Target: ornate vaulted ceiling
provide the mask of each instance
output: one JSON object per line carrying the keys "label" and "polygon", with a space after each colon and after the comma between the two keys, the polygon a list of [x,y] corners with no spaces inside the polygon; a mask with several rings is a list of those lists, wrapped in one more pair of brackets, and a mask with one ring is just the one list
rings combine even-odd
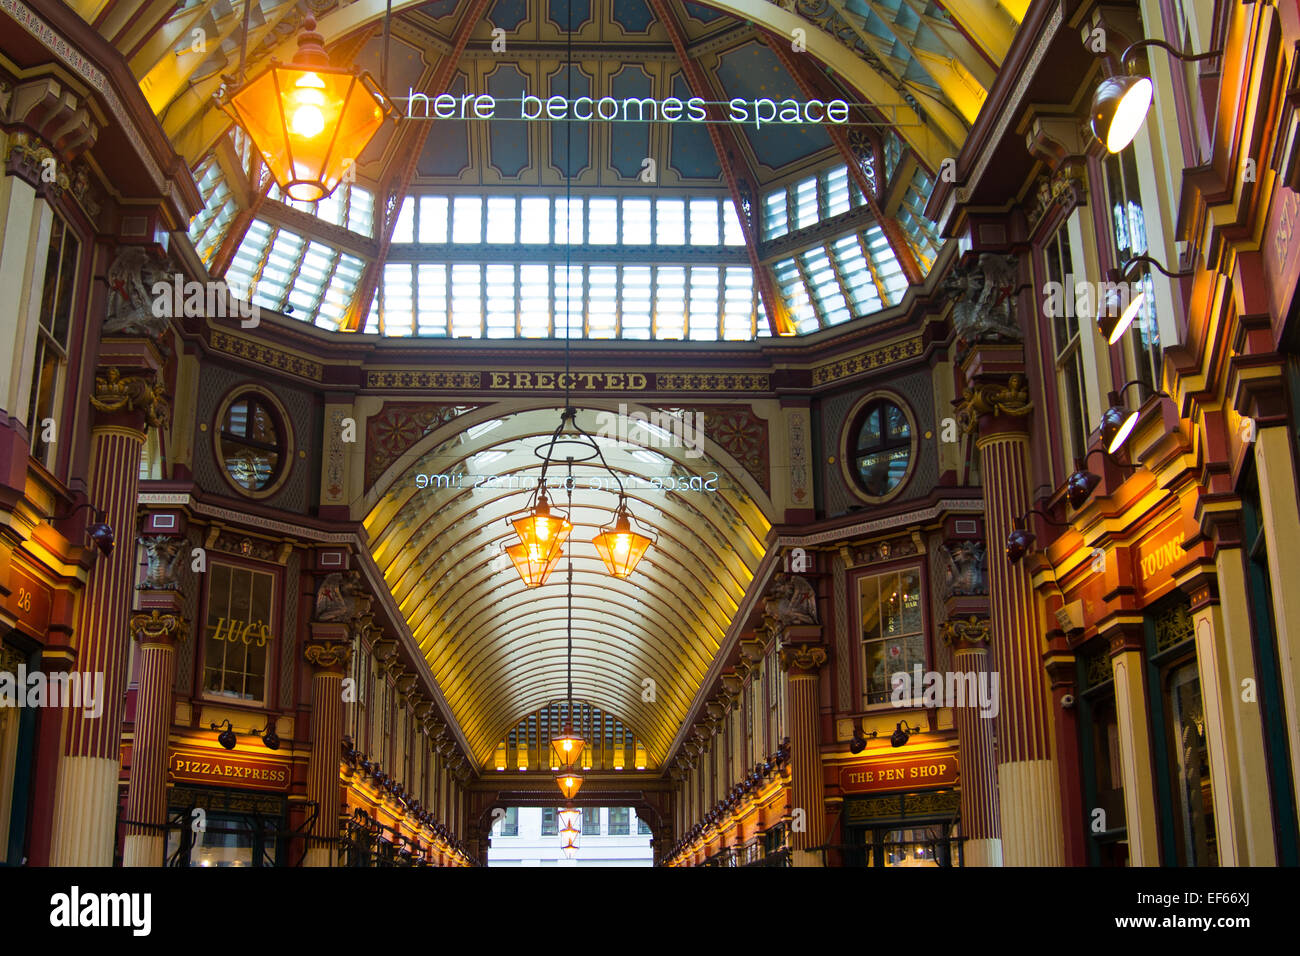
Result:
{"label": "ornate vaulted ceiling", "polygon": [[[566,695],[566,567],[563,561],[542,587],[527,589],[501,549],[516,538],[506,516],[521,511],[542,470],[534,449],[549,439],[560,418],[556,407],[503,412],[495,406],[448,410],[447,421],[376,482],[366,523],[373,554],[480,766],[487,763],[498,741],[520,717]],[[608,576],[591,540],[609,519],[618,497],[595,464],[576,464],[571,512],[574,602],[574,694],[622,717],[649,749],[651,766],[661,764],[764,553],[763,538],[770,526],[766,465],[756,450],[738,460],[707,440],[697,455],[691,446],[649,448],[600,433],[600,409],[579,409],[578,423],[597,439],[611,468],[623,478],[634,515],[655,530],[658,540],[628,580]],[[707,412],[703,435],[735,434],[762,427],[745,406]],[[568,509],[566,490],[552,488],[553,504]],[[563,468],[550,471],[548,479],[564,480]],[[647,440],[635,427],[626,438]]]}

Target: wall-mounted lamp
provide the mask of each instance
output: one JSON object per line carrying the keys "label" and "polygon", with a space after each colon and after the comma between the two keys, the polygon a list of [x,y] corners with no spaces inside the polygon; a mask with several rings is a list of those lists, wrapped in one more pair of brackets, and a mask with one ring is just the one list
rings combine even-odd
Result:
{"label": "wall-mounted lamp", "polygon": [[104,521],[106,516],[104,510],[96,508],[88,502],[84,502],[66,513],[50,515],[48,519],[51,523],[67,520],[82,510],[91,509],[95,520],[87,527],[88,535],[97,548],[106,558],[111,556],[115,542],[115,534],[113,528]]}
{"label": "wall-mounted lamp", "polygon": [[1066,480],[1066,494],[1069,504],[1076,509],[1083,507],[1101,481],[1101,476],[1085,469],[1086,460],[1094,455],[1099,454],[1119,467],[1135,470],[1134,466],[1115,462],[1103,448],[1093,449],[1084,456],[1076,460],[1076,469]]}
{"label": "wall-mounted lamp", "polygon": [[1101,417],[1100,430],[1102,442],[1108,454],[1114,455],[1122,446],[1137,424],[1140,417],[1140,410],[1129,410],[1123,403],[1122,398],[1123,393],[1132,386],[1139,385],[1147,389],[1150,395],[1161,395],[1169,397],[1166,391],[1153,389],[1142,380],[1133,380],[1124,384],[1119,390],[1110,392],[1108,398],[1110,405]]}
{"label": "wall-mounted lamp", "polygon": [[1037,514],[1050,524],[1057,527],[1069,527],[1069,523],[1057,521],[1039,509],[1030,509],[1016,519],[1014,529],[1009,533],[1006,546],[1006,555],[1009,562],[1014,564],[1020,560],[1032,549],[1035,538],[1035,534],[1026,526],[1026,520],[1030,514]]}
{"label": "wall-mounted lamp", "polygon": [[[1100,329],[1110,345],[1116,344],[1133,323],[1145,302],[1147,293],[1143,288],[1129,300],[1117,318],[1098,310]],[[1171,272],[1155,259],[1147,255],[1137,255],[1125,261],[1120,269],[1111,269],[1107,271],[1107,280],[1113,286],[1123,286],[1131,281],[1137,273],[1137,266],[1144,264],[1151,265],[1168,278],[1184,278],[1194,274],[1194,269]]]}
{"label": "wall-mounted lamp", "polygon": [[876,738],[878,734],[877,730],[873,730],[868,733],[864,733],[860,719],[854,719],[854,733],[849,745],[849,749],[852,754],[859,754],[866,748],[868,740]]}
{"label": "wall-mounted lamp", "polygon": [[237,736],[229,719],[225,719],[219,724],[214,722],[210,724],[210,729],[215,731],[220,730],[217,737],[218,742],[224,749],[231,750],[235,748],[237,741]]}
{"label": "wall-mounted lamp", "polygon": [[921,733],[921,728],[910,726],[906,720],[898,722],[895,730],[891,735],[890,740],[891,746],[897,748],[905,745],[909,740],[911,735]]}
{"label": "wall-mounted lamp", "polygon": [[268,715],[266,727],[259,729],[254,729],[250,731],[251,734],[260,736],[265,746],[271,750],[278,750],[280,746],[281,741],[276,732],[275,727],[275,719]]}
{"label": "wall-mounted lamp", "polygon": [[1099,84],[1092,102],[1092,127],[1095,137],[1112,153],[1118,153],[1131,143],[1144,121],[1152,103],[1153,87],[1151,79],[1137,70],[1134,54],[1150,45],[1165,50],[1177,59],[1184,62],[1195,62],[1220,56],[1223,49],[1217,49],[1201,54],[1189,54],[1178,50],[1166,42],[1158,39],[1144,39],[1129,46],[1120,57],[1121,67],[1126,70],[1125,74],[1107,77]]}

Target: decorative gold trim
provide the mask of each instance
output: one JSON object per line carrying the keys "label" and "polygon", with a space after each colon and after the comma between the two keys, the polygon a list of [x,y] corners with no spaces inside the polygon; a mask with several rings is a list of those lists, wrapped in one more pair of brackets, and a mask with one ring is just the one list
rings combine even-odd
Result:
{"label": "decorative gold trim", "polygon": [[295,354],[271,347],[259,342],[221,330],[214,329],[211,334],[210,345],[214,350],[316,382],[322,381],[324,366],[320,363]]}
{"label": "decorative gold trim", "polygon": [[873,348],[864,350],[844,358],[814,367],[812,371],[813,385],[821,385],[921,356],[924,349],[922,335]]}

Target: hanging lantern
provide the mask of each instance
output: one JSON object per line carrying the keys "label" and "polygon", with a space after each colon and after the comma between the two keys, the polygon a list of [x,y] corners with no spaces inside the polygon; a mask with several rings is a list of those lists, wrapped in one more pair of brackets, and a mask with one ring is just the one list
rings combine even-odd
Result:
{"label": "hanging lantern", "polygon": [[579,758],[583,751],[586,741],[569,726],[560,736],[552,739],[553,766],[564,771],[572,771],[578,768]]}
{"label": "hanging lantern", "polygon": [[332,67],[314,18],[307,16],[298,39],[298,51],[288,66],[273,59],[267,71],[230,93],[220,106],[247,132],[282,192],[291,199],[312,203],[330,195],[348,173],[354,173],[357,159],[387,119],[399,116],[398,110],[367,72]]}
{"label": "hanging lantern", "polygon": [[572,528],[567,515],[551,511],[544,487],[539,492],[537,503],[528,514],[511,522],[522,543],[531,548],[539,555],[544,555],[548,561],[553,556],[558,556]]}
{"label": "hanging lantern", "polygon": [[569,807],[560,810],[558,814],[558,818],[560,825],[560,831],[562,834],[569,830],[573,830],[576,833],[580,833],[581,811],[575,808]]}
{"label": "hanging lantern", "polygon": [[506,546],[505,550],[527,587],[534,588],[544,584],[562,556],[562,549],[557,549],[556,553],[548,559],[536,549],[522,543]]}
{"label": "hanging lantern", "polygon": [[562,842],[561,848],[566,858],[571,859],[575,857],[579,847],[578,846],[577,837]]}
{"label": "hanging lantern", "polygon": [[583,776],[574,772],[562,772],[556,775],[556,782],[566,801],[570,801],[574,798],[581,787],[583,782]]}
{"label": "hanging lantern", "polygon": [[629,577],[652,542],[650,538],[635,531],[632,527],[629,513],[625,503],[621,501],[613,524],[604,528],[594,537],[593,542],[610,575],[620,578]]}

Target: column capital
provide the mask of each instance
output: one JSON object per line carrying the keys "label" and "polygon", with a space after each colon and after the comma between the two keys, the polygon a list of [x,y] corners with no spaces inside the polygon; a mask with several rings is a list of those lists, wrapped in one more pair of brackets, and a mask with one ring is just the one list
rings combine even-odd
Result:
{"label": "column capital", "polygon": [[312,665],[315,673],[342,673],[350,663],[352,654],[351,635],[348,625],[342,622],[312,622],[310,635],[304,646],[304,659]]}
{"label": "column capital", "polygon": [[164,385],[155,373],[128,370],[125,374],[116,365],[96,370],[94,386],[90,399],[92,407],[104,416],[125,418],[124,424],[132,425],[143,432],[147,426],[160,427],[166,424],[170,415],[170,404],[164,393]]}
{"label": "column capital", "polygon": [[968,383],[955,405],[956,418],[962,433],[980,436],[1015,431],[1024,431],[1034,403],[1030,400],[1028,386],[1023,374],[1015,372],[1002,379]]}
{"label": "column capital", "polygon": [[789,672],[794,676],[815,676],[828,661],[827,650],[823,646],[806,643],[791,643],[783,645],[779,652],[779,662],[782,670]]}
{"label": "column capital", "polygon": [[991,622],[988,617],[981,617],[973,614],[963,619],[952,618],[946,621],[940,626],[940,636],[944,643],[956,650],[975,650],[987,648],[991,642]]}
{"label": "column capital", "polygon": [[156,607],[146,611],[138,612],[132,615],[129,621],[129,629],[133,639],[142,645],[173,646],[184,641],[188,633],[188,622],[180,614],[163,611]]}
{"label": "column capital", "polygon": [[1140,613],[1117,613],[1112,615],[1098,627],[1098,634],[1107,644],[1109,657],[1115,657],[1131,651],[1143,652],[1145,644],[1145,621]]}

